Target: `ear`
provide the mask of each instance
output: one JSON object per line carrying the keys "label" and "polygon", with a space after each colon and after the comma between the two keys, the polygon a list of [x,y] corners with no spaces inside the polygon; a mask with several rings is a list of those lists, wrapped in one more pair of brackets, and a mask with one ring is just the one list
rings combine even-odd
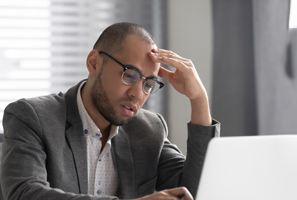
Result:
{"label": "ear", "polygon": [[94,49],[89,53],[89,54],[87,58],[87,60],[86,62],[89,73],[91,76],[95,76],[96,77],[98,73],[99,72],[102,65],[103,59],[103,57],[99,54],[98,50]]}

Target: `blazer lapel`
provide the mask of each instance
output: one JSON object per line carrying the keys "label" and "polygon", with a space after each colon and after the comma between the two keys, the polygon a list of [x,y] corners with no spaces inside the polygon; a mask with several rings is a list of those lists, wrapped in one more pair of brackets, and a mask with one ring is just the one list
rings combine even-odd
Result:
{"label": "blazer lapel", "polygon": [[79,114],[78,110],[76,97],[78,88],[82,82],[81,82],[74,87],[69,89],[65,95],[66,105],[66,118],[67,122],[66,129],[66,137],[69,143],[71,149],[73,153],[74,160],[76,167],[79,184],[80,189],[80,193],[84,194],[88,194],[88,186],[87,163],[86,146],[85,139],[83,133],[83,129],[81,120]]}
{"label": "blazer lapel", "polygon": [[128,199],[135,197],[135,187],[134,178],[135,180],[134,165],[133,156],[132,155],[130,145],[129,136],[120,126],[119,130],[119,134],[112,139],[112,151],[115,161],[117,167],[119,186],[119,192],[118,197],[121,199]]}
{"label": "blazer lapel", "polygon": [[75,125],[70,127],[70,128],[66,130],[66,136],[68,140],[71,149],[73,153],[74,160],[76,167],[79,184],[80,189],[80,193],[85,194],[89,193],[88,192],[88,184],[87,165],[86,148],[85,139],[82,133],[83,133],[82,126],[78,125]]}

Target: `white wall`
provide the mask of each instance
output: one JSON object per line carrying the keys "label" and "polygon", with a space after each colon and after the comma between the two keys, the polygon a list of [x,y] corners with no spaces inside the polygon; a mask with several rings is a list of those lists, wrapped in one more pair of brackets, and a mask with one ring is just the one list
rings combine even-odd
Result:
{"label": "white wall", "polygon": [[[202,81],[208,93],[209,98],[211,102],[211,84],[212,80],[211,76],[212,72],[211,63],[212,41],[211,6],[211,0],[189,0],[185,1],[177,0],[168,0],[168,45],[169,49],[186,58],[190,58],[194,64]],[[169,86],[169,116],[168,120],[169,130],[169,137],[170,141],[178,146],[185,155],[186,151],[187,128],[186,123],[190,121],[190,103],[188,99],[174,90],[173,87]]]}

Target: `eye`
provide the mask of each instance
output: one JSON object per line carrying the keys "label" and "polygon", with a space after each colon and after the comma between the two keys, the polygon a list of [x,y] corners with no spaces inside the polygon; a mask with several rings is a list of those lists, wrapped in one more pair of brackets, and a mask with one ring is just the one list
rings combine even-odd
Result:
{"label": "eye", "polygon": [[125,74],[125,76],[126,78],[134,80],[135,78],[135,76],[130,74]]}
{"label": "eye", "polygon": [[133,70],[129,69],[125,71],[124,75],[124,79],[127,81],[135,83],[140,79],[140,75],[136,72]]}
{"label": "eye", "polygon": [[146,88],[150,89],[154,86],[152,85],[150,85],[150,84],[146,82],[145,85]]}

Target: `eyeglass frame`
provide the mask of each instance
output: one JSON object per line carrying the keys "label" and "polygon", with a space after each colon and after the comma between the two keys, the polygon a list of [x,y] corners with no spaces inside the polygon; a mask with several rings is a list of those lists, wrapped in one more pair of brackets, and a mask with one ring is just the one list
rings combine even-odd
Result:
{"label": "eyeglass frame", "polygon": [[150,95],[154,94],[163,87],[164,87],[164,83],[160,82],[156,77],[144,77],[137,68],[133,67],[130,67],[123,64],[117,60],[107,53],[103,51],[99,51],[99,54],[103,54],[107,56],[113,60],[121,66],[123,67],[122,80],[123,83],[127,85],[130,85],[123,81],[123,74],[124,74],[126,70],[130,69],[136,71],[140,76],[139,80],[136,82],[134,84],[130,84],[133,85],[137,83],[137,82],[142,79],[146,80],[145,81],[144,84],[148,79],[152,79],[153,80],[161,86],[153,93],[146,93],[143,87],[143,92],[146,94]]}

